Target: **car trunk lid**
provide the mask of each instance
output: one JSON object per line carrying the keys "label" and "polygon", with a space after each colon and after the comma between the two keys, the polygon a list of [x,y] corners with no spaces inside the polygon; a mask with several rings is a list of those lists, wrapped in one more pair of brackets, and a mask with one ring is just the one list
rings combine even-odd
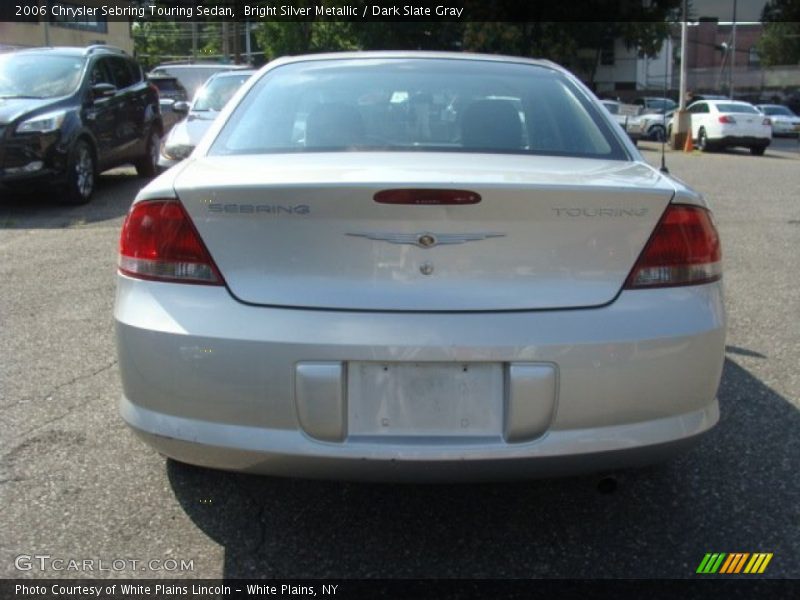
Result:
{"label": "car trunk lid", "polygon": [[[336,309],[420,311],[488,311],[593,307],[614,300],[675,190],[658,172],[641,163],[587,159],[485,154],[427,153],[320,153],[214,157],[192,160],[176,178],[175,189],[235,297],[251,304]],[[455,205],[425,204],[387,204],[374,200],[377,193],[396,189],[463,190],[479,195],[480,202]]]}

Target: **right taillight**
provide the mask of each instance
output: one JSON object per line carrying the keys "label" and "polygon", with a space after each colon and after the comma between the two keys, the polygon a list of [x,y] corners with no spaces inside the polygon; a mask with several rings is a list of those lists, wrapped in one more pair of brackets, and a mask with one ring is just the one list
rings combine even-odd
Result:
{"label": "right taillight", "polygon": [[176,199],[143,201],[133,205],[123,224],[119,246],[119,272],[134,278],[163,281],[215,285],[223,285],[222,277],[182,205]]}
{"label": "right taillight", "polygon": [[701,284],[718,280],[722,276],[720,239],[708,211],[700,207],[689,205],[671,205],[665,212],[628,278],[625,287],[629,289]]}

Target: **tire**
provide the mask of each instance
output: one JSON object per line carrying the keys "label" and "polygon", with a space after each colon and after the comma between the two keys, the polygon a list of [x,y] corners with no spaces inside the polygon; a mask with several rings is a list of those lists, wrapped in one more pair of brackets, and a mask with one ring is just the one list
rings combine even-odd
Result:
{"label": "tire", "polygon": [[698,135],[698,147],[701,152],[707,152],[711,151],[711,146],[708,140],[707,135],[704,128],[700,128]]}
{"label": "tire", "polygon": [[147,178],[155,177],[159,172],[158,162],[160,153],[160,137],[158,131],[153,128],[148,135],[145,147],[145,154],[134,163],[137,173],[140,177]]}
{"label": "tire", "polygon": [[96,185],[97,171],[97,166],[93,148],[85,139],[78,139],[73,147],[68,160],[66,190],[63,199],[63,203],[74,205],[86,204],[90,201]]}
{"label": "tire", "polygon": [[752,146],[748,149],[750,149],[750,153],[755,156],[763,156],[765,152],[766,148],[766,146],[760,145],[758,146]]}
{"label": "tire", "polygon": [[659,142],[663,142],[666,141],[667,137],[664,127],[660,125],[653,125],[649,130],[649,139]]}

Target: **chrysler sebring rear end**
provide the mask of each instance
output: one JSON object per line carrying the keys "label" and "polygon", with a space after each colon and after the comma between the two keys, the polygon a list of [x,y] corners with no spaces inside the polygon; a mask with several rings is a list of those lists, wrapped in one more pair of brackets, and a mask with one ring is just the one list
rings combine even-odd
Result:
{"label": "chrysler sebring rear end", "polygon": [[188,161],[140,191],[122,228],[115,316],[123,391],[120,408],[125,421],[155,449],[180,461],[217,468],[304,477],[437,480],[540,476],[642,464],[666,458],[695,441],[719,420],[716,393],[722,369],[725,330],[719,242],[710,212],[697,192],[648,166],[592,95],[570,74],[551,63],[474,55],[365,53],[294,58],[271,63],[240,90]]}

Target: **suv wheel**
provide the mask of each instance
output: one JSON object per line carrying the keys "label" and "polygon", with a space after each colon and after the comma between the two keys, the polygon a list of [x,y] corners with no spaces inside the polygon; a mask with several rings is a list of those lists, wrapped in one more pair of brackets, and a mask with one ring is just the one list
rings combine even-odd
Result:
{"label": "suv wheel", "polygon": [[156,130],[151,130],[148,136],[146,146],[146,154],[139,159],[134,163],[137,173],[141,177],[150,178],[156,176],[159,170],[158,163],[160,151],[160,136]]}
{"label": "suv wheel", "polygon": [[760,156],[764,155],[766,148],[766,146],[760,145],[756,146],[751,146],[750,149],[750,153],[755,156]]}
{"label": "suv wheel", "polygon": [[96,161],[91,147],[85,140],[79,139],[73,147],[68,163],[65,202],[71,204],[85,204],[90,200],[95,187],[96,179]]}

